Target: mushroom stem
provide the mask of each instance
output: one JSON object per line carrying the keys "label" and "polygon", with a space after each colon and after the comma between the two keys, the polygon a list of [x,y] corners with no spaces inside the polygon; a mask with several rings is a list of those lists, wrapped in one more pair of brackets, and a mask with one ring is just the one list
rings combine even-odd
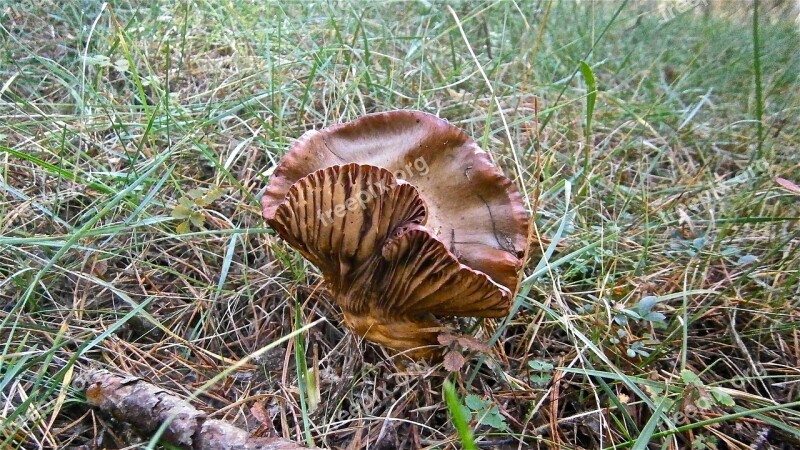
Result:
{"label": "mushroom stem", "polygon": [[397,353],[402,353],[416,360],[423,359],[431,360],[437,357],[440,352],[432,346],[438,346],[438,335],[442,332],[450,330],[441,325],[432,314],[424,314],[412,321],[402,318],[393,319],[377,317],[373,314],[350,314],[344,311],[344,324],[356,334],[386,347]]}

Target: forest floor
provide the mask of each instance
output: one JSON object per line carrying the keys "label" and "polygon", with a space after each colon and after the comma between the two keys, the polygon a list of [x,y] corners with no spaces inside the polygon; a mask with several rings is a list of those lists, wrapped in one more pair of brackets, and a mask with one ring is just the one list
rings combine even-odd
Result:
{"label": "forest floor", "polygon": [[[469,448],[465,431],[457,432],[442,393],[445,380],[452,382],[475,439],[482,448],[800,449],[800,71],[800,31],[790,13],[763,5],[756,21],[749,2],[739,12],[714,9],[705,1],[665,6],[649,1],[425,2],[157,2],[0,2],[0,388],[1,448],[144,448],[150,438],[92,408],[71,381],[93,367],[142,378],[191,401],[201,410],[254,432],[330,449]],[[491,346],[489,353],[468,353],[462,370],[450,373],[440,365],[403,364],[381,347],[355,339],[341,324],[341,314],[323,289],[319,272],[265,227],[258,200],[278,159],[304,131],[395,108],[432,112],[466,130],[524,192],[535,218],[535,237],[512,315],[503,320],[457,320],[459,328]]]}

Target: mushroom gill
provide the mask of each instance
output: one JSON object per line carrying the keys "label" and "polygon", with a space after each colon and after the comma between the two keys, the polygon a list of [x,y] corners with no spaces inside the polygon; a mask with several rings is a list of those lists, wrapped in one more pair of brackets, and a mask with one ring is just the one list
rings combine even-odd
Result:
{"label": "mushroom gill", "polygon": [[[343,312],[345,324],[356,334],[400,352],[436,343],[436,337],[443,329],[435,316],[502,317],[508,313],[526,246],[528,216],[516,187],[491,163],[487,155],[464,132],[434,116],[412,110],[367,115],[353,122],[305,133],[281,160],[262,199],[263,216],[276,232],[322,272],[326,285]],[[410,353],[412,357],[430,356],[432,351],[418,350]]]}

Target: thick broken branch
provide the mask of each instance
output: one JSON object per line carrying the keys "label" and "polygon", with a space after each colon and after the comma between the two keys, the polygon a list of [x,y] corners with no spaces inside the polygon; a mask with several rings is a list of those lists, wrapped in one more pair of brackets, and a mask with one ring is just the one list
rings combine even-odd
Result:
{"label": "thick broken branch", "polygon": [[136,377],[123,377],[104,370],[91,370],[76,378],[73,386],[84,392],[89,403],[112,415],[118,420],[131,424],[147,433],[154,433],[168,418],[173,417],[164,434],[165,440],[188,450],[298,450],[306,448],[291,441],[280,438],[253,437],[246,431],[220,420],[207,419],[206,415],[178,396]]}

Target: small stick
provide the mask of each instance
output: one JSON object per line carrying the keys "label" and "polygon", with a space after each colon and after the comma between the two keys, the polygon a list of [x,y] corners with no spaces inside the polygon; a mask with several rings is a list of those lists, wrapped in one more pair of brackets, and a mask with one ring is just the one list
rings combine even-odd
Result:
{"label": "small stick", "polygon": [[79,375],[72,385],[77,389],[84,392],[89,404],[99,408],[119,420],[133,425],[147,433],[154,433],[168,418],[173,417],[164,434],[165,440],[187,450],[301,450],[306,448],[286,439],[278,438],[254,437],[246,431],[221,420],[208,419],[206,414],[172,393],[136,377],[125,377],[113,374],[106,370],[92,370]]}

